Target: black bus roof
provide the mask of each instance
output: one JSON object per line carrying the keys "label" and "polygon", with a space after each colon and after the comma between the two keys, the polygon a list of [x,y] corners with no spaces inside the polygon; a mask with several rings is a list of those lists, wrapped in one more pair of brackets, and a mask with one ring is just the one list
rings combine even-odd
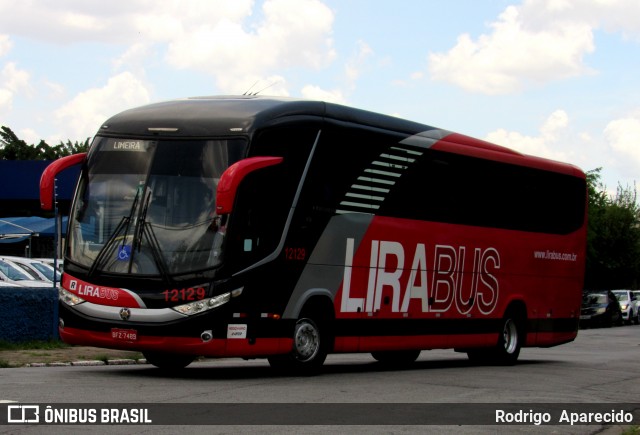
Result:
{"label": "black bus roof", "polygon": [[151,134],[174,136],[201,137],[235,134],[249,134],[264,125],[284,118],[301,117],[328,119],[409,134],[413,134],[434,129],[433,127],[399,118],[326,102],[274,97],[250,96],[217,96],[180,99],[152,104],[123,111],[107,120],[101,128],[98,134],[112,136],[147,136]]}
{"label": "black bus roof", "polygon": [[584,178],[584,172],[572,165],[533,156],[524,155],[509,148],[423,124],[387,115],[327,102],[277,97],[253,96],[213,96],[186,98],[151,104],[123,111],[107,120],[97,134],[101,136],[135,138],[164,137],[187,138],[206,138],[228,136],[251,136],[260,128],[289,120],[329,122],[397,133],[408,137],[414,135],[430,138],[448,138],[441,143],[447,143],[457,149],[448,152],[466,153],[486,152],[493,153],[493,158],[484,153],[486,158],[503,159],[509,156],[518,160],[510,163],[531,166],[558,172],[569,173]]}

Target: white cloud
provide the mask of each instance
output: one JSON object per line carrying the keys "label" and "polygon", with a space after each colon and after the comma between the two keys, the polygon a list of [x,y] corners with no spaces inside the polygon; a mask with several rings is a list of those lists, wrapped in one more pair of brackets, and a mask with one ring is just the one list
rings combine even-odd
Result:
{"label": "white cloud", "polygon": [[557,110],[551,114],[540,128],[540,131],[543,138],[548,141],[557,141],[562,132],[568,127],[569,123],[569,118],[566,112],[562,110]]}
{"label": "white cloud", "polygon": [[263,3],[263,18],[249,29],[245,24],[246,18],[233,20],[227,19],[210,24],[205,22],[179,35],[169,43],[166,59],[168,63],[177,68],[186,68],[200,70],[215,77],[218,86],[224,92],[236,93],[251,85],[251,77],[261,77],[288,69],[298,67],[316,69],[326,65],[334,59],[335,53],[332,47],[331,32],[334,13],[318,0],[268,0]]}
{"label": "white cloud", "polygon": [[347,62],[345,68],[345,75],[352,86],[362,73],[362,71],[365,67],[367,59],[371,57],[374,53],[370,46],[365,42],[361,40],[357,42],[357,48],[355,54]]}
{"label": "white cloud", "polygon": [[29,82],[31,77],[27,71],[18,69],[15,63],[9,61],[0,72],[0,113],[5,113],[11,110],[16,94],[23,92],[28,95],[32,93],[32,89]]}
{"label": "white cloud", "polygon": [[317,86],[307,85],[302,89],[301,93],[303,98],[312,100],[316,100],[335,103],[342,104],[346,104],[346,100],[341,90],[324,90]]}
{"label": "white cloud", "polygon": [[636,0],[525,0],[520,6],[508,6],[490,26],[491,31],[476,38],[468,34],[460,35],[455,46],[445,53],[430,53],[429,58],[429,71],[432,79],[451,83],[468,91],[490,95],[514,93],[527,87],[586,74],[594,72],[585,64],[585,57],[595,50],[595,32],[600,29],[612,32],[620,32],[629,38],[640,40],[640,3]]}
{"label": "white cloud", "polygon": [[587,132],[576,132],[567,113],[562,110],[556,110],[540,126],[536,135],[526,135],[518,132],[499,129],[487,134],[486,140],[527,154],[575,164],[585,171],[603,167],[603,182],[608,186],[634,184],[638,179],[640,164],[640,110],[622,118],[611,121],[596,137]]}
{"label": "white cloud", "polygon": [[6,89],[0,88],[0,114],[3,114],[7,112],[11,109],[12,105],[13,95],[11,92]]}
{"label": "white cloud", "polygon": [[[35,144],[37,145],[42,139],[42,138],[35,130],[28,128],[20,130],[18,136],[28,144]],[[46,142],[50,145],[52,145],[52,143]],[[58,141],[54,143],[57,145]]]}
{"label": "white cloud", "polygon": [[500,129],[490,133],[485,138],[487,141],[508,147],[522,153],[551,159],[560,161],[575,162],[577,157],[573,152],[569,153],[562,150],[572,149],[576,148],[568,146],[566,141],[570,135],[569,126],[569,118],[566,112],[562,110],[555,110],[544,122],[539,129],[539,135],[535,136],[528,136],[517,132]]}
{"label": "white cloud", "polygon": [[605,140],[615,156],[615,164],[627,178],[637,179],[639,175],[638,170],[640,166],[640,110],[625,117],[609,122],[604,131]]}
{"label": "white cloud", "polygon": [[336,57],[331,36],[334,14],[321,0],[266,0],[260,3],[261,11],[253,0],[191,0],[187,3],[178,1],[129,0],[125,2],[87,2],[83,0],[62,0],[54,2],[17,2],[0,0],[0,28],[7,33],[27,36],[52,43],[95,42],[124,45],[128,47],[122,57],[115,62],[116,67],[142,74],[141,65],[122,67],[136,55],[146,55],[151,49],[164,51],[166,62],[174,68],[197,70],[214,77],[221,92],[241,92],[252,84],[251,77],[266,78],[293,68],[317,69],[325,66]]}
{"label": "white cloud", "polygon": [[170,41],[181,33],[205,23],[215,23],[223,19],[237,20],[250,14],[253,0],[189,0],[188,4],[180,1],[129,0],[125,3],[121,2],[88,2],[84,0],[34,1],[17,2],[9,0],[0,0],[0,28],[7,33],[22,35],[54,43],[73,43],[79,40],[109,43],[130,44],[144,40],[149,42]]}
{"label": "white cloud", "polygon": [[110,116],[120,111],[136,106],[142,105],[150,102],[150,95],[145,85],[139,79],[129,72],[123,72],[109,79],[106,85],[101,88],[95,88],[82,92],[55,112],[55,116],[60,125],[64,126],[66,132],[61,136],[77,140],[83,140],[95,134],[97,128]]}
{"label": "white cloud", "polygon": [[54,99],[58,99],[62,98],[65,94],[65,89],[64,85],[46,80],[43,83],[45,88],[47,91],[47,98]]}
{"label": "white cloud", "polygon": [[0,57],[6,55],[11,49],[13,45],[12,41],[10,40],[9,36],[5,35],[0,35]]}
{"label": "white cloud", "polygon": [[150,44],[140,43],[136,43],[128,47],[122,55],[113,61],[114,68],[116,71],[125,70],[130,70],[134,69],[142,73],[144,70],[144,65],[147,58],[152,54],[152,50]]}
{"label": "white cloud", "polygon": [[602,29],[609,32],[621,33],[625,36],[636,40],[640,40],[640,3],[635,0],[525,0],[521,7],[523,15],[527,17],[527,23],[530,28],[544,28],[551,21],[568,21],[584,23],[596,29]]}
{"label": "white cloud", "polygon": [[9,62],[4,67],[0,73],[0,79],[3,87],[13,93],[16,93],[20,91],[25,91],[30,92],[31,88],[29,83],[30,79],[30,75],[27,71],[18,69],[14,62]]}
{"label": "white cloud", "polygon": [[469,91],[493,95],[517,92],[526,85],[567,78],[587,73],[589,69],[583,63],[583,56],[594,51],[593,30],[589,24],[580,21],[562,20],[551,20],[538,27],[530,27],[527,21],[529,17],[524,9],[510,5],[491,26],[492,32],[473,40],[470,35],[464,34],[459,37],[456,46],[446,53],[432,53],[429,57],[429,71],[433,79],[450,82]]}

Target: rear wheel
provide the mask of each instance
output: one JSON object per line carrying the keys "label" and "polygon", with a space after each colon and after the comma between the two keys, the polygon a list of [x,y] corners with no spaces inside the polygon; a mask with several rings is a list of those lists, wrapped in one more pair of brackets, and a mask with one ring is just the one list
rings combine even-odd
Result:
{"label": "rear wheel", "polygon": [[521,347],[520,332],[516,319],[508,318],[504,320],[502,333],[496,348],[496,356],[498,361],[507,365],[514,364],[518,359]]}
{"label": "rear wheel", "polygon": [[149,363],[163,370],[178,370],[187,367],[190,363],[194,361],[196,357],[191,355],[178,354],[158,352],[143,352],[143,355]]}
{"label": "rear wheel", "polygon": [[518,358],[525,335],[524,332],[524,318],[517,314],[516,310],[510,310],[502,320],[502,325],[501,332],[498,338],[498,342],[494,348],[471,349],[467,351],[468,356],[471,361],[480,363],[502,365],[511,365],[515,364]]}

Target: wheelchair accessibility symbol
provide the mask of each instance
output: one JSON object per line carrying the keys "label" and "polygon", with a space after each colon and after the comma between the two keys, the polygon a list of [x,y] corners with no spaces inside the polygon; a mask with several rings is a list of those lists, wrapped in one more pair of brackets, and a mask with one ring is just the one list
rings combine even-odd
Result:
{"label": "wheelchair accessibility symbol", "polygon": [[117,259],[120,261],[127,261],[130,259],[131,253],[131,246],[129,245],[122,245],[119,249],[117,255]]}

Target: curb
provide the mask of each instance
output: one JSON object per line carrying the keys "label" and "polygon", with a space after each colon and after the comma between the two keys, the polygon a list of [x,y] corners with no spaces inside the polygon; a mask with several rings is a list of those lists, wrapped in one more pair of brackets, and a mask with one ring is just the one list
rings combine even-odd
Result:
{"label": "curb", "polygon": [[116,365],[130,365],[147,364],[146,359],[110,359],[105,361],[103,360],[88,360],[68,362],[37,363],[29,363],[24,365],[23,367],[58,367],[81,366],[93,366]]}

